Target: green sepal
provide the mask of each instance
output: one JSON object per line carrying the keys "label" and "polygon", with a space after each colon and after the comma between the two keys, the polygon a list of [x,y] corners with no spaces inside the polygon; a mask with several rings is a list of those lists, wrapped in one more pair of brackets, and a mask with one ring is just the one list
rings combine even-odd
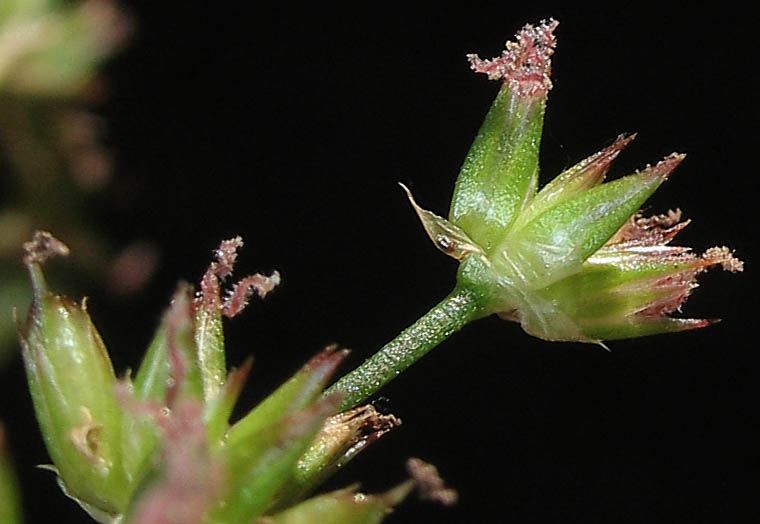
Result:
{"label": "green sepal", "polygon": [[464,230],[472,240],[487,252],[494,249],[521,210],[534,194],[537,186],[539,150],[546,100],[546,96],[522,96],[506,82],[502,86],[485,119],[466,157],[456,182],[450,209],[449,220]]}
{"label": "green sepal", "polygon": [[224,386],[227,373],[222,315],[221,311],[217,308],[212,309],[206,307],[202,302],[197,308],[195,316],[195,342],[197,349],[197,357],[202,383],[204,400],[208,402],[219,394]]}
{"label": "green sepal", "polygon": [[228,422],[240,393],[250,372],[253,362],[253,358],[248,358],[241,367],[230,371],[228,378],[225,383],[222,390],[210,402],[206,403],[205,408],[204,416],[209,445],[212,446],[217,443],[221,442],[229,426]]}
{"label": "green sepal", "polygon": [[[680,162],[682,156],[673,156],[654,168],[594,187],[561,202],[541,213],[518,231],[514,231],[498,247],[498,252],[494,259],[494,264],[500,266],[499,270],[511,274],[516,281],[528,283],[531,289],[539,289],[559,280],[578,270],[583,262],[606,243],[638,209],[665,179],[666,175]],[[658,169],[667,162],[669,169]]]}
{"label": "green sepal", "polygon": [[[694,258],[680,257],[669,257],[659,260],[653,257],[644,257],[640,255],[631,255],[627,258],[615,257],[615,261],[605,262],[595,256],[595,261],[584,264],[582,270],[539,291],[538,294],[547,299],[552,299],[569,315],[581,322],[595,320],[602,321],[631,315],[645,308],[650,304],[666,296],[673,287],[665,283],[657,284],[688,270],[694,266]],[[679,287],[683,285],[677,279],[673,284]],[[629,258],[630,262],[620,261]]]}
{"label": "green sepal", "polygon": [[621,319],[615,323],[608,323],[590,324],[584,327],[584,331],[591,338],[598,340],[611,340],[631,338],[671,333],[703,328],[719,321],[715,319],[686,319],[666,317],[634,318],[629,317]]}
{"label": "green sepal", "polygon": [[609,146],[579,162],[561,173],[541,188],[519,216],[513,226],[513,230],[518,230],[544,211],[578,194],[602,183],[612,163],[621,151],[625,147],[635,138],[636,134],[627,136],[621,135]]}
{"label": "green sepal", "polygon": [[179,354],[175,355],[182,360],[182,382],[179,386],[180,393],[197,398],[203,398],[203,386],[195,335],[195,319],[192,302],[193,290],[188,284],[180,284],[173,297],[171,306],[165,313],[135,377],[134,384],[134,394],[137,399],[149,399],[166,403],[169,390],[177,377],[172,360],[172,343]]}
{"label": "green sepal", "polygon": [[142,400],[153,400],[165,402],[170,380],[170,366],[168,358],[167,336],[164,316],[149,345],[133,381],[133,389],[135,397]]}
{"label": "green sepal", "polygon": [[314,497],[274,515],[260,519],[256,524],[378,524],[383,520],[394,506],[403,500],[414,487],[414,481],[407,481],[381,495],[367,495],[359,493],[350,488],[335,491]]}
{"label": "green sepal", "polygon": [[[175,293],[170,307],[164,314],[132,384],[127,383],[130,396],[137,402],[152,402],[158,407],[176,403],[178,398],[201,399],[203,390],[194,336],[194,319],[192,303],[192,290],[187,284],[181,284]],[[142,413],[127,411],[123,423],[125,466],[132,488],[144,481],[144,477],[155,467],[154,458],[160,451],[160,431],[153,416]],[[177,352],[173,361],[172,348]]]}
{"label": "green sepal", "polygon": [[321,352],[304,365],[296,374],[284,383],[229,429],[226,438],[226,446],[235,446],[250,439],[253,435],[270,425],[274,421],[302,410],[312,403],[320,395],[328,380],[349,352],[345,350],[335,351],[335,347],[329,347]]}
{"label": "green sepal", "polygon": [[260,429],[246,441],[221,447],[219,451],[226,464],[227,485],[225,498],[211,513],[211,521],[229,524],[248,524],[261,515],[274,504],[276,496],[292,477],[297,461],[312,441],[327,417],[334,413],[340,401],[340,395],[331,395],[318,400],[302,411],[282,418],[276,422]]}

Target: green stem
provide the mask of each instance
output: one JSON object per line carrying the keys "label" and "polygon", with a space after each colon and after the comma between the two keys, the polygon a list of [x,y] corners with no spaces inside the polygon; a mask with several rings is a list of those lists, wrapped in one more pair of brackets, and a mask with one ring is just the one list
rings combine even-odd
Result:
{"label": "green stem", "polygon": [[340,379],[327,390],[326,394],[340,392],[344,398],[340,409],[345,410],[351,408],[364,401],[440,343],[469,322],[483,315],[485,308],[484,294],[470,288],[457,286],[448,296],[357,368]]}

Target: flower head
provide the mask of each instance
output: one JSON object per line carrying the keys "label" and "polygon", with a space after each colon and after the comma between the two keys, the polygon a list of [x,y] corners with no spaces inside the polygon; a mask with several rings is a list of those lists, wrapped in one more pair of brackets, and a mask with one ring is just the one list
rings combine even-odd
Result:
{"label": "flower head", "polygon": [[[227,287],[242,240],[239,236],[221,243],[196,292],[187,284],[180,284],[134,377],[116,378],[108,353],[84,305],[50,291],[40,265],[53,255],[67,255],[68,247],[49,233],[39,231],[24,246],[24,261],[33,282],[34,300],[25,322],[19,322],[19,334],[33,403],[61,488],[97,521],[163,524],[282,522],[325,522],[323,505],[334,505],[345,515],[330,522],[376,523],[415,486],[426,487],[420,475],[381,495],[362,495],[353,488],[307,500],[318,485],[368,446],[401,423],[395,416],[379,414],[370,405],[340,413],[341,394],[321,395],[328,381],[349,352],[329,346],[234,424],[229,421],[251,367],[250,359],[237,369],[227,373],[222,318],[238,316],[254,292],[263,298],[279,284],[279,273],[250,275]],[[10,481],[5,478],[0,448],[0,486]]]}
{"label": "flower head", "polygon": [[461,262],[458,284],[481,290],[488,300],[487,311],[520,323],[526,332],[547,340],[598,341],[703,327],[711,321],[667,317],[678,309],[696,286],[695,277],[710,266],[721,265],[729,271],[742,271],[743,265],[726,247],[714,248],[697,257],[687,248],[668,244],[688,222],[680,222],[681,211],[671,211],[666,215],[643,218],[638,209],[686,157],[675,152],[655,165],[609,182],[603,182],[611,163],[636,135],[621,135],[609,146],[566,170],[538,191],[538,156],[546,98],[550,89],[550,58],[554,51],[556,20],[536,26],[526,25],[498,58],[489,61],[470,54],[472,68],[503,84],[466,158],[456,184],[448,220],[420,208],[408,194],[428,234],[438,248]]}

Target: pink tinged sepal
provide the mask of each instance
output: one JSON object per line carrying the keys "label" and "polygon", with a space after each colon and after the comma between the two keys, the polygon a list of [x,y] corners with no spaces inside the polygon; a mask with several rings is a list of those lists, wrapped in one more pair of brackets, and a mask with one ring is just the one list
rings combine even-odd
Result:
{"label": "pink tinged sepal", "polygon": [[626,146],[635,139],[636,134],[621,135],[609,146],[579,162],[561,173],[543,187],[529,203],[513,225],[513,229],[518,230],[542,212],[561,202],[602,183],[612,163]]}
{"label": "pink tinged sepal", "polygon": [[718,265],[731,272],[743,271],[743,263],[732,255],[728,247],[710,248],[701,256],[695,256],[688,248],[666,245],[688,222],[680,222],[680,210],[666,214],[648,218],[637,217],[629,221],[613,238],[617,241],[602,248],[585,263],[581,271],[537,292],[543,300],[552,302],[561,316],[573,322],[584,339],[594,341],[634,337],[694,329],[708,326],[717,320],[670,318],[670,314],[679,311],[690,294],[697,286],[696,277],[706,269]]}
{"label": "pink tinged sepal", "polygon": [[660,185],[683,159],[683,155],[673,154],[654,166],[619,179],[587,189],[546,209],[519,229],[511,231],[498,247],[493,260],[495,265],[513,278],[518,286],[529,289],[539,289],[559,280],[579,270],[581,264],[607,242]]}
{"label": "pink tinged sepal", "polygon": [[224,387],[227,374],[222,317],[234,317],[243,310],[250,296],[255,293],[264,298],[279,282],[279,275],[276,271],[269,277],[257,274],[245,277],[232,286],[228,292],[221,287],[232,273],[237,256],[237,250],[244,244],[239,236],[222,242],[214,253],[215,257],[202,277],[199,291],[188,298],[188,289],[186,285],[181,286],[184,295],[180,296],[184,315],[177,316],[177,295],[172,307],[163,318],[136,375],[134,387],[135,395],[141,399],[152,399],[164,402],[170,385],[173,381],[170,371],[172,367],[167,336],[172,319],[183,320],[184,325],[190,326],[192,340],[183,339],[183,346],[186,350],[186,363],[194,376],[193,381],[197,376],[203,398],[206,403],[212,402],[220,393]]}
{"label": "pink tinged sepal", "polygon": [[340,350],[334,345],[325,349],[312,358],[296,373],[230,428],[225,437],[226,447],[245,446],[259,432],[276,420],[286,416],[292,415],[312,404],[322,392],[327,383],[341,363],[350,352],[346,349]]}
{"label": "pink tinged sepal", "polygon": [[201,524],[206,521],[205,516],[223,492],[225,474],[222,462],[212,455],[209,449],[203,415],[203,405],[198,399],[182,398],[170,409],[155,411],[155,419],[161,430],[160,467],[149,477],[130,507],[124,521],[130,524],[161,524],[168,523]]}
{"label": "pink tinged sepal", "polygon": [[222,286],[233,273],[238,251],[243,245],[242,237],[238,236],[221,242],[214,254],[214,258],[201,279],[200,290],[197,294],[194,302],[195,326],[195,341],[197,348],[197,359],[201,373],[204,399],[207,403],[217,396],[224,385],[226,374],[226,363],[223,328],[222,323],[223,317],[232,318],[240,314],[245,308],[249,300],[254,293],[263,298],[280,283],[280,275],[275,271],[269,276],[258,274],[249,275],[236,282],[226,291],[222,291]]}

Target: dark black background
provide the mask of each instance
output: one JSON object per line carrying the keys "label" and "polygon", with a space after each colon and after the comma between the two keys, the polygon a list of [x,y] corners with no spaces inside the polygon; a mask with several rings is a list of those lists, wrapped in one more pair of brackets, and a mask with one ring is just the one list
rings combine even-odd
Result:
{"label": "dark black background", "polygon": [[[109,143],[117,153],[117,183],[96,212],[117,243],[140,237],[155,242],[162,251],[161,266],[147,293],[118,303],[91,289],[90,307],[120,371],[135,365],[178,278],[196,281],[219,240],[240,233],[246,240],[238,272],[280,270],[284,285],[228,326],[231,366],[255,354],[254,372],[241,404],[249,407],[321,347],[333,341],[354,349],[346,368],[356,365],[444,296],[453,284],[455,264],[431,247],[396,182],[408,183],[423,206],[445,215],[459,166],[498,86],[467,69],[466,52],[492,57],[522,24],[553,16],[561,21],[542,150],[542,181],[603,146],[621,132],[640,133],[611,172],[620,175],[677,150],[689,158],[647,204],[652,213],[680,206],[693,221],[679,240],[700,250],[726,243],[749,261],[745,275],[706,274],[683,314],[724,318],[724,322],[699,332],[609,343],[611,354],[591,345],[547,343],[527,336],[516,326],[491,317],[465,328],[384,390],[390,408],[405,424],[365,452],[331,482],[333,488],[360,480],[370,491],[382,491],[404,478],[404,458],[416,455],[434,463],[461,495],[457,507],[443,508],[409,499],[387,522],[738,522],[757,518],[758,456],[758,357],[748,336],[755,328],[753,258],[756,197],[754,29],[741,15],[716,13],[715,6],[685,10],[516,6],[415,9],[378,4],[368,9],[192,2],[129,3],[139,26],[132,45],[106,68],[111,100],[100,111],[109,120]],[[51,474],[32,467],[47,460],[23,385],[22,368],[18,361],[5,371],[3,412],[23,487],[29,522],[84,522],[79,508],[59,494]]]}

